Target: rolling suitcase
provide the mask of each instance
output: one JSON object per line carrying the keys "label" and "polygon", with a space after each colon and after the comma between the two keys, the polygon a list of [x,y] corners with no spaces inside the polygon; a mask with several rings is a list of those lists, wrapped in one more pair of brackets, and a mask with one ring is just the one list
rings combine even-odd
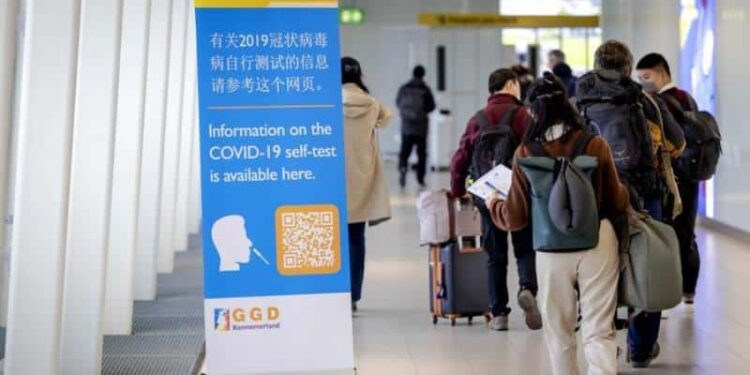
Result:
{"label": "rolling suitcase", "polygon": [[467,318],[470,325],[476,316],[484,316],[487,323],[491,318],[487,285],[487,257],[481,248],[480,236],[474,237],[460,237],[456,240],[440,245],[431,245],[429,266],[430,270],[430,304],[434,325],[441,318],[449,319],[453,327],[456,323],[457,318]]}

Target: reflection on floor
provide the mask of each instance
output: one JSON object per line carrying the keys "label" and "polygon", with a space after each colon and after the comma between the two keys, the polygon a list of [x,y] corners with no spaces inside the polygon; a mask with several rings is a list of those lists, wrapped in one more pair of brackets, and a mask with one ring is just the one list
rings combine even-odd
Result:
{"label": "reflection on floor", "polygon": [[[367,265],[364,298],[359,305],[360,311],[354,319],[356,360],[359,375],[400,375],[513,374],[534,375],[551,373],[541,332],[531,332],[525,328],[518,306],[512,301],[511,331],[502,333],[488,332],[482,323],[469,326],[464,322],[452,328],[446,321],[434,327],[429,314],[428,295],[427,251],[417,245],[418,229],[415,207],[416,190],[413,186],[402,192],[393,188],[394,219],[367,231]],[[633,370],[622,360],[620,368],[622,374],[705,374],[750,374],[750,293],[744,293],[750,282],[750,246],[721,235],[700,230],[699,241],[703,263],[694,313],[680,307],[663,323],[661,336],[662,354],[649,370]],[[443,174],[430,176],[431,187],[447,186],[447,177]],[[517,277],[512,265],[508,276],[512,287]],[[620,343],[624,349],[624,334],[620,333]]]}

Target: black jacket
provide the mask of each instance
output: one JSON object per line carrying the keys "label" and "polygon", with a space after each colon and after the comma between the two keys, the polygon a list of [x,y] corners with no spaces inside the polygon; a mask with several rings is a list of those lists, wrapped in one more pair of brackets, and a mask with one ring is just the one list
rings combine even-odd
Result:
{"label": "black jacket", "polygon": [[[402,121],[402,134],[409,135],[426,136],[428,131],[429,120],[428,116],[436,107],[433,95],[430,89],[422,79],[414,78],[402,86],[399,90],[396,103],[401,115]],[[421,108],[412,108],[416,105],[423,107]]]}

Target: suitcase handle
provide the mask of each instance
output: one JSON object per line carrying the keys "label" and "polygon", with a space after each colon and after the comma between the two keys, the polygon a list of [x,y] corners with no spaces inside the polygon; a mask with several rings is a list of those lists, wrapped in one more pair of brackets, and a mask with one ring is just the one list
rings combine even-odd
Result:
{"label": "suitcase handle", "polygon": [[447,297],[447,290],[445,287],[445,282],[444,284],[445,276],[445,265],[442,263],[440,263],[440,279],[438,285],[438,289],[436,297],[438,299],[446,299]]}
{"label": "suitcase handle", "polygon": [[[464,254],[468,254],[480,252],[482,251],[482,236],[476,236],[474,237],[458,237],[458,247],[459,253]],[[472,243],[468,245],[463,242],[468,238]]]}
{"label": "suitcase handle", "polygon": [[459,197],[461,198],[456,198],[454,204],[455,209],[457,212],[474,210],[475,208],[472,198],[464,197]]}

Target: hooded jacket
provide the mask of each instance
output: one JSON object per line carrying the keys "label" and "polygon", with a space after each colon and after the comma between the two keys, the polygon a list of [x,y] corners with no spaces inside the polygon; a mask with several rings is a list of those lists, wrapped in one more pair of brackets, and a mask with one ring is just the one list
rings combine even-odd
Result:
{"label": "hooded jacket", "polygon": [[392,111],[381,104],[373,97],[354,84],[345,84],[342,89],[344,116],[344,126],[346,153],[347,188],[348,198],[348,223],[368,222],[374,224],[387,220],[391,217],[391,210],[388,186],[380,156],[379,137],[378,130],[387,127],[392,117]]}

